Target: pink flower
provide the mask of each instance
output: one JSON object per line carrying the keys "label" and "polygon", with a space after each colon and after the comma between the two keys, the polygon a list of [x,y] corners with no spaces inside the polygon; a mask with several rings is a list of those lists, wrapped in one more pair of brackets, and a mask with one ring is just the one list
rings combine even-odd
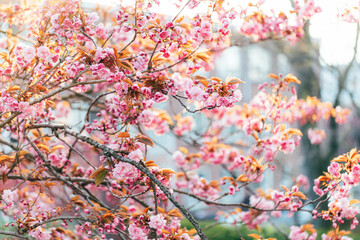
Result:
{"label": "pink flower", "polygon": [[146,127],[150,127],[152,122],[154,118],[154,114],[151,110],[147,109],[143,111],[139,116],[137,120],[138,120],[138,122],[142,124]]}
{"label": "pink flower", "polygon": [[317,236],[317,234],[316,232],[311,234],[306,231],[305,231],[301,228],[297,226],[291,226],[290,231],[291,229],[289,236],[290,240],[315,240]]}
{"label": "pink flower", "polygon": [[36,53],[35,49],[31,46],[32,47],[26,47],[23,51],[23,55],[25,60],[27,61],[31,61],[36,55]]}
{"label": "pink flower", "polygon": [[179,166],[184,166],[186,163],[185,157],[183,155],[180,151],[176,151],[173,155],[174,156],[172,156],[175,163]]}
{"label": "pink flower", "polygon": [[37,50],[37,56],[42,59],[45,60],[50,56],[50,52],[48,48],[45,46],[40,46]]}
{"label": "pink flower", "polygon": [[166,101],[168,98],[167,96],[159,92],[157,92],[154,97],[154,101],[158,103]]}
{"label": "pink flower", "polygon": [[261,119],[257,118],[253,119],[250,122],[250,129],[253,131],[260,132],[263,128],[263,121],[262,123]]}
{"label": "pink flower", "polygon": [[193,86],[188,92],[188,95],[190,99],[197,101],[201,101],[205,100],[205,93],[201,88],[197,86]]}
{"label": "pink flower", "polygon": [[7,46],[7,38],[1,38],[0,41],[0,48],[6,48]]}
{"label": "pink flower", "polygon": [[186,116],[188,117],[181,118],[177,120],[177,124],[173,131],[177,135],[182,135],[186,132],[192,131],[190,130],[195,126],[194,119],[190,116]]}
{"label": "pink flower", "polygon": [[169,34],[167,31],[162,31],[159,35],[161,39],[165,39],[168,38]]}
{"label": "pink flower", "polygon": [[193,9],[194,8],[200,4],[200,0],[191,0],[188,6],[189,6],[190,9]]}
{"label": "pink flower", "polygon": [[143,154],[140,149],[138,149],[132,152],[128,155],[128,158],[133,160],[137,162],[138,162],[144,158]]}
{"label": "pink flower", "polygon": [[146,234],[142,229],[138,227],[133,223],[131,224],[130,224],[128,229],[131,239],[136,240],[146,240],[148,239]]}
{"label": "pink flower", "polygon": [[211,28],[212,26],[210,22],[209,22],[206,21],[201,23],[200,35],[203,39],[208,40],[211,38],[212,30]]}
{"label": "pink flower", "polygon": [[0,174],[3,174],[7,172],[8,170],[7,166],[1,166],[0,169]]}
{"label": "pink flower", "polygon": [[234,186],[232,185],[230,185],[228,189],[229,191],[229,195],[234,195],[235,194],[235,190],[236,190]]}
{"label": "pink flower", "polygon": [[233,92],[235,93],[233,93],[236,100],[237,101],[241,101],[243,97],[243,96],[242,92],[238,89]]}
{"label": "pink flower", "polygon": [[334,177],[339,178],[341,176],[340,171],[340,165],[336,162],[332,162],[330,166],[328,168],[328,172],[334,176]]}
{"label": "pink flower", "polygon": [[101,23],[100,24],[99,23],[97,27],[96,25],[95,31],[97,36],[104,39],[107,37],[108,29],[103,25],[105,24]]}
{"label": "pink flower", "polygon": [[296,182],[303,187],[305,191],[307,191],[310,185],[309,182],[308,178],[304,175],[300,175],[296,178]]}
{"label": "pink flower", "polygon": [[58,166],[61,166],[64,161],[61,157],[56,154],[52,153],[50,154],[49,154],[48,158],[50,161],[52,165],[60,167]]}
{"label": "pink flower", "polygon": [[233,104],[229,101],[230,100],[224,97],[221,97],[217,99],[217,106],[222,107],[220,106],[227,107],[231,107],[232,105]]}
{"label": "pink flower", "polygon": [[319,144],[321,143],[324,138],[325,140],[326,135],[324,131],[320,129],[311,129],[311,127],[308,131],[308,136],[311,143],[312,144],[317,145],[315,144]]}
{"label": "pink flower", "polygon": [[214,94],[211,94],[209,98],[208,97],[204,104],[206,108],[207,107],[210,108],[215,106],[216,104],[216,100],[217,102],[218,94],[216,93],[212,93]]}
{"label": "pink flower", "polygon": [[285,154],[289,154],[293,152],[295,148],[295,143],[293,139],[288,139],[283,141],[282,141],[280,146],[280,150],[282,150]]}
{"label": "pink flower", "polygon": [[36,238],[34,239],[49,240],[51,239],[51,235],[50,232],[46,231],[44,231],[46,230],[40,227],[38,227],[34,229],[29,232],[29,234],[30,236]]}
{"label": "pink flower", "polygon": [[15,201],[17,200],[18,196],[18,195],[16,191],[12,191],[7,189],[3,191],[2,198],[4,200],[8,206],[11,206],[14,202]]}
{"label": "pink flower", "polygon": [[152,228],[159,230],[163,229],[163,228],[166,224],[166,220],[165,220],[163,215],[159,214],[154,216],[151,216],[150,219],[149,226]]}
{"label": "pink flower", "polygon": [[186,233],[185,233],[181,235],[181,239],[184,240],[191,240],[190,236]]}
{"label": "pink flower", "polygon": [[127,182],[131,182],[140,177],[141,175],[138,169],[131,165],[127,163],[120,162],[115,165],[115,167],[112,172],[115,179],[121,180],[125,179]]}

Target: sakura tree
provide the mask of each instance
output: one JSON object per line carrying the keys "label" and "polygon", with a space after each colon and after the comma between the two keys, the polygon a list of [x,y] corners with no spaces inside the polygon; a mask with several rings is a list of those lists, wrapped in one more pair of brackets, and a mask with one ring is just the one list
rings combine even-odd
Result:
{"label": "sakura tree", "polygon": [[[358,200],[353,199],[351,189],[360,182],[359,152],[355,149],[332,160],[327,172],[315,179],[309,179],[304,175],[297,176],[292,184],[273,189],[258,189],[254,187],[265,181],[264,174],[272,174],[277,165],[275,160],[279,154],[291,154],[300,142],[303,133],[295,127],[301,124],[334,118],[339,125],[345,123],[350,113],[348,109],[336,108],[313,97],[298,100],[295,87],[302,82],[292,74],[269,75],[269,81],[259,86],[258,94],[248,103],[242,102],[242,93],[238,88],[244,82],[230,74],[227,79],[198,75],[214,68],[214,60],[231,42],[231,22],[249,43],[272,39],[287,39],[293,42],[302,37],[304,24],[321,9],[311,0],[295,1],[292,8],[285,11],[272,10],[264,1],[229,2],[218,0],[207,1],[193,0],[172,2],[178,8],[175,14],[159,14],[159,8],[168,1],[145,0],[125,1],[111,9],[99,8],[85,11],[80,0],[46,0],[40,3],[28,2],[1,6],[0,70],[1,82],[0,124],[1,134],[0,178],[2,182],[0,190],[1,228],[0,235],[20,239],[208,239],[190,210],[186,200],[190,197],[210,207],[222,207],[215,219],[219,221],[245,225],[251,229],[260,229],[263,222],[284,215],[291,218],[295,212],[306,212],[314,219],[319,218],[332,222],[334,229],[322,235],[322,239],[350,239],[346,227],[340,226],[348,219],[351,223],[350,229],[357,227]],[[318,233],[310,222],[301,226],[291,226],[286,235],[291,239],[316,239]],[[159,148],[168,148],[167,143],[160,140],[162,135],[168,135],[177,140],[178,149],[162,159],[148,159]],[[319,144],[326,136],[323,129],[310,129],[308,133],[312,144]],[[219,170],[223,176],[208,179],[200,176],[204,166]],[[309,181],[314,181],[317,199],[308,199]],[[69,121],[76,110],[85,112],[80,122]],[[249,203],[232,200],[234,195],[249,194]],[[188,230],[179,223],[185,218],[194,226]],[[161,167],[166,161],[173,162],[174,169]],[[260,232],[249,235],[257,240],[262,238]],[[198,118],[204,119],[201,127],[194,125]],[[325,203],[327,210],[318,211]]]}

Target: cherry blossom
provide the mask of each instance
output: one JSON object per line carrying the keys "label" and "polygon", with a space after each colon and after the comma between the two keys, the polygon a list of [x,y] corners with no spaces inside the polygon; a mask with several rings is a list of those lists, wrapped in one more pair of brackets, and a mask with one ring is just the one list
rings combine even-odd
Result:
{"label": "cherry blossom", "polygon": [[309,129],[308,132],[308,136],[310,140],[311,144],[319,144],[321,143],[323,139],[325,139],[326,136],[324,131],[320,129]]}

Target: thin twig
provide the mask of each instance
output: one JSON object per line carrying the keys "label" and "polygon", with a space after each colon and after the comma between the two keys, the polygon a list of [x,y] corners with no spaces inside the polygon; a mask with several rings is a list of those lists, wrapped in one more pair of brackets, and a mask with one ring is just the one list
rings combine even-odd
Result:
{"label": "thin twig", "polygon": [[26,237],[16,233],[7,231],[0,231],[0,235],[4,235],[16,237],[22,239],[27,239],[25,240],[34,239],[32,238]]}

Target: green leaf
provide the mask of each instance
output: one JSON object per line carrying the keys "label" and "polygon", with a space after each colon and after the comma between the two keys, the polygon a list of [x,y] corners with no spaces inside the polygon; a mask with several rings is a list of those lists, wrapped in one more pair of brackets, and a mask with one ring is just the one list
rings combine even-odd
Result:
{"label": "green leaf", "polygon": [[95,178],[95,186],[97,186],[101,183],[102,183],[105,178],[106,178],[108,171],[108,169],[104,169],[98,173]]}
{"label": "green leaf", "polygon": [[107,175],[108,171],[108,169],[101,166],[102,167],[100,167],[89,176],[90,180],[91,178],[95,178],[95,186],[97,186],[104,180]]}

